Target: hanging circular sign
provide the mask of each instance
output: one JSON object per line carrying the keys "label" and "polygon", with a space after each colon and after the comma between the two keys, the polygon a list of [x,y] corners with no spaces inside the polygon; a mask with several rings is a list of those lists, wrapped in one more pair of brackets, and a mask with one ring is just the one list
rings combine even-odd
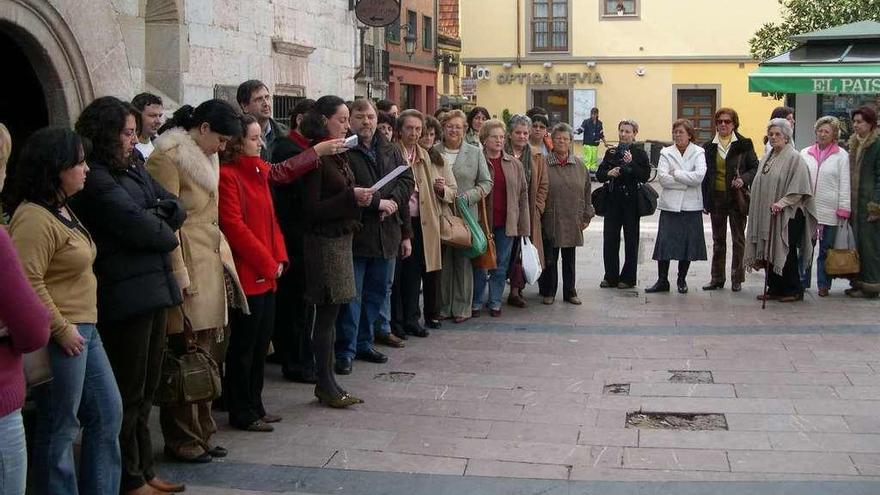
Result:
{"label": "hanging circular sign", "polygon": [[391,24],[400,17],[400,4],[399,0],[359,0],[355,8],[356,18],[366,25],[374,27],[383,27]]}

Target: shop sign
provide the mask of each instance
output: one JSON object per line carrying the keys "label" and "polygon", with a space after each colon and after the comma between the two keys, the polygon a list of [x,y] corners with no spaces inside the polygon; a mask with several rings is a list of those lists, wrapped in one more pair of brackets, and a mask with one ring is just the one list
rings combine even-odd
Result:
{"label": "shop sign", "polygon": [[868,77],[864,78],[812,78],[812,93],[850,94],[880,93],[880,78],[875,78]]}
{"label": "shop sign", "polygon": [[552,85],[550,84],[572,86],[576,84],[602,84],[603,80],[601,74],[597,72],[569,72],[565,73],[561,72],[554,73],[546,72],[543,73],[536,72],[532,73],[501,73],[496,76],[496,80],[498,84],[511,84],[515,83],[537,85]]}
{"label": "shop sign", "polygon": [[369,27],[383,27],[391,24],[400,17],[400,2],[397,0],[358,0],[355,9],[356,18]]}

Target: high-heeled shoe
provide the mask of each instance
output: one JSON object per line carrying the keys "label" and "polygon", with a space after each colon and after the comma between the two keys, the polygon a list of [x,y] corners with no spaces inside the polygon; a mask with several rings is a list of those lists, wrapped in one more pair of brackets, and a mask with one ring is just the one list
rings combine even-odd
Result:
{"label": "high-heeled shoe", "polygon": [[363,400],[347,393],[341,393],[333,397],[330,393],[316,387],[314,394],[320,403],[328,406],[332,408],[346,408],[352,405],[363,403]]}

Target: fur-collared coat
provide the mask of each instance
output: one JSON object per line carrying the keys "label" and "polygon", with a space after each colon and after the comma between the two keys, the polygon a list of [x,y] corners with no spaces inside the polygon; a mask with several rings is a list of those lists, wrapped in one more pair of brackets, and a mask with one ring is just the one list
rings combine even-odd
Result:
{"label": "fur-collared coat", "polygon": [[[180,245],[172,254],[172,264],[175,278],[184,293],[183,309],[190,320],[195,331],[222,327],[226,324],[227,306],[227,277],[232,294],[233,305],[246,308],[246,301],[235,267],[230,247],[220,229],[218,200],[219,166],[217,155],[207,156],[183,128],[175,128],[165,132],[154,141],[155,150],[151,155],[146,166],[151,175],[167,190],[178,197],[181,204],[186,210],[187,218],[178,233]],[[183,330],[179,312],[171,312],[169,316],[168,333],[177,333]]]}

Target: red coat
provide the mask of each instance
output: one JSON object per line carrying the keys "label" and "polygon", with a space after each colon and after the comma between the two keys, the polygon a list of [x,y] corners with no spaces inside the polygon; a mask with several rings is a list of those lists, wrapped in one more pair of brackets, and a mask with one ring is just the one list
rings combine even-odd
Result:
{"label": "red coat", "polygon": [[228,240],[245,295],[259,295],[276,289],[277,264],[288,262],[284,241],[275,214],[268,182],[270,166],[259,157],[240,156],[234,163],[221,164],[219,187],[219,213],[220,227]]}

